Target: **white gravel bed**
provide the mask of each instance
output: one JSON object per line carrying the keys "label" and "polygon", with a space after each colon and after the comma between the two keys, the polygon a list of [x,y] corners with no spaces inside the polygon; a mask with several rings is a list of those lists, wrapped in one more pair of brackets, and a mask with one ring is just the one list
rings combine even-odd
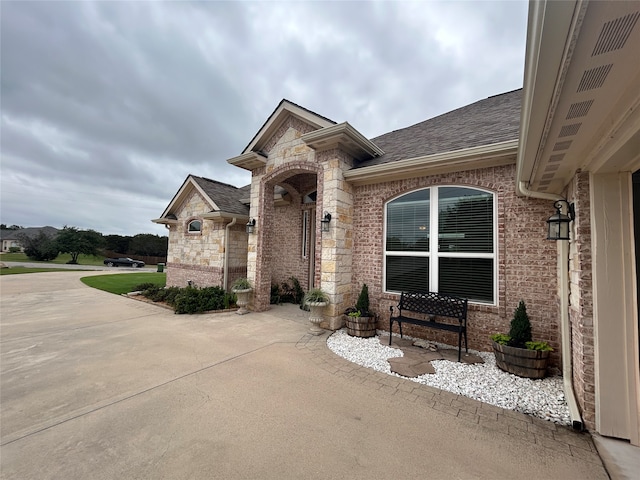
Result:
{"label": "white gravel bed", "polygon": [[[413,378],[404,377],[391,372],[387,359],[403,356],[403,352],[397,348],[381,345],[378,336],[367,338],[353,337],[347,334],[346,329],[342,329],[331,335],[327,340],[328,348],[338,355],[354,363],[385,373],[410,380],[461,395],[503,408],[517,411],[563,425],[571,425],[569,410],[565,400],[562,377],[556,376],[535,380],[519,377],[503,371],[496,367],[494,353],[468,350],[482,357],[485,363],[472,365],[444,360],[431,361],[436,373]],[[442,348],[454,348],[450,346],[438,344]],[[405,335],[404,339],[413,339]]]}

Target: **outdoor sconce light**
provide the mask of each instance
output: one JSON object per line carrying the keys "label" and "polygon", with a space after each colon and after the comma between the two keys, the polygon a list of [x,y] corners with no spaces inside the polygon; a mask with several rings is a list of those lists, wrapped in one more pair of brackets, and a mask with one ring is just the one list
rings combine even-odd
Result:
{"label": "outdoor sconce light", "polygon": [[332,217],[330,213],[326,212],[325,212],[323,217],[321,221],[321,231],[324,232],[329,232],[329,225]]}
{"label": "outdoor sconce light", "polygon": [[[548,240],[570,240],[569,231],[569,223],[575,219],[575,210],[574,203],[570,203],[565,200],[559,200],[554,203],[554,208],[556,208],[556,213],[551,216],[547,221],[548,225]],[[561,214],[561,208],[563,204],[567,204],[568,215]]]}
{"label": "outdoor sconce light", "polygon": [[254,233],[254,229],[256,224],[256,220],[255,219],[251,219],[247,222],[246,227],[246,233],[248,234],[252,234]]}

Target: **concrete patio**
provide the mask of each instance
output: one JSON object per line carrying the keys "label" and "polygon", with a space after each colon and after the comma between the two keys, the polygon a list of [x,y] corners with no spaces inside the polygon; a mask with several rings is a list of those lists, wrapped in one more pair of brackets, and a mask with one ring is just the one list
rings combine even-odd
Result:
{"label": "concrete patio", "polygon": [[590,436],[537,419],[357,366],[333,354],[326,346],[327,333],[317,337],[307,334],[306,313],[293,306],[276,307],[265,313],[240,316],[230,313],[183,316],[153,305],[91,289],[80,282],[80,277],[104,272],[64,272],[0,277],[2,444],[1,476],[6,479],[45,478],[85,479],[130,478],[262,478],[532,478],[559,478],[604,479],[609,478]]}

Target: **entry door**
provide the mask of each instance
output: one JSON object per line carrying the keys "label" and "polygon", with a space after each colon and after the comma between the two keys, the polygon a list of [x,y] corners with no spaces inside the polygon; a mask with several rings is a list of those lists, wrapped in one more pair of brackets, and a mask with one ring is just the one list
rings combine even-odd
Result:
{"label": "entry door", "polygon": [[309,240],[308,255],[308,281],[309,289],[316,287],[314,283],[315,277],[315,255],[316,223],[316,214],[315,210],[309,210],[309,223],[307,228]]}

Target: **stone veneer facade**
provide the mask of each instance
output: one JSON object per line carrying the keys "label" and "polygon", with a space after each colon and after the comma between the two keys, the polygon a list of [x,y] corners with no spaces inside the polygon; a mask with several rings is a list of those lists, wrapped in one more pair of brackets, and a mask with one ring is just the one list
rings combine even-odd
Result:
{"label": "stone veneer facade", "polygon": [[[226,226],[231,220],[223,222],[202,219],[202,215],[212,209],[195,188],[176,213],[178,220],[176,224],[170,226],[167,265],[167,286],[185,286],[190,282],[198,286],[216,285],[223,286],[225,253],[225,232]],[[228,282],[229,286],[235,279],[246,276],[246,247],[247,237],[244,222],[240,222],[230,228],[229,236],[228,275]],[[200,232],[188,232],[188,224],[194,220],[200,220],[202,228]]]}

